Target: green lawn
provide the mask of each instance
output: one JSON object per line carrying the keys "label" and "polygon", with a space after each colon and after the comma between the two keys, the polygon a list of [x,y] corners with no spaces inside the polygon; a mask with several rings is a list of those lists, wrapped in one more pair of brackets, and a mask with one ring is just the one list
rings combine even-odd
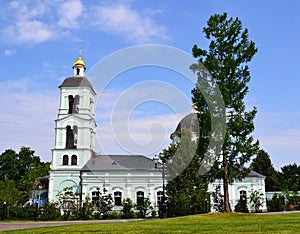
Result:
{"label": "green lawn", "polygon": [[266,215],[231,213],[211,213],[209,214],[198,215],[158,220],[151,220],[126,223],[110,223],[88,224],[67,226],[55,227],[50,227],[1,232],[2,233],[57,233],[61,234],[66,233],[215,233],[265,233],[300,233],[300,214]]}

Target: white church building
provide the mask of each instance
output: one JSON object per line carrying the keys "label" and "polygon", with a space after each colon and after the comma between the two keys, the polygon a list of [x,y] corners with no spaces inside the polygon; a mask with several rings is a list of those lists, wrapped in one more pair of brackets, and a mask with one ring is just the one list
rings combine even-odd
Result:
{"label": "white church building", "polygon": [[[60,91],[60,101],[57,118],[55,121],[55,144],[52,153],[52,159],[49,178],[48,199],[53,202],[59,202],[58,195],[66,191],[67,188],[77,195],[77,202],[82,203],[88,196],[94,203],[97,198],[97,194],[102,191],[112,195],[114,205],[114,209],[121,209],[121,203],[124,198],[129,198],[135,203],[142,198],[148,197],[154,207],[157,207],[158,202],[162,200],[163,194],[163,183],[161,170],[156,168],[153,160],[142,155],[98,155],[95,151],[96,126],[95,119],[95,101],[96,93],[91,84],[85,76],[86,65],[80,54],[73,65],[73,76],[65,79],[59,87]],[[252,171],[243,181],[236,181],[231,185],[229,190],[232,208],[237,202],[242,194],[249,196],[252,189],[260,190],[265,195],[264,182],[264,176]],[[219,180],[209,184],[209,192],[212,192],[217,184],[221,183]],[[263,210],[267,209],[264,205]]]}
{"label": "white church building", "polygon": [[73,77],[66,78],[59,87],[60,91],[60,104],[57,118],[55,122],[55,146],[52,152],[52,160],[49,179],[48,199],[54,202],[58,202],[58,194],[62,193],[67,188],[71,189],[73,193],[78,195],[78,201],[84,201],[88,196],[94,202],[100,190],[112,195],[115,207],[121,206],[121,201],[125,198],[129,198],[135,203],[139,198],[149,197],[154,207],[162,198],[162,178],[161,171],[155,168],[153,160],[141,155],[97,155],[95,152],[95,142],[96,126],[95,119],[94,104],[96,93],[92,86],[85,76],[86,65],[80,54],[78,58],[73,65]]}

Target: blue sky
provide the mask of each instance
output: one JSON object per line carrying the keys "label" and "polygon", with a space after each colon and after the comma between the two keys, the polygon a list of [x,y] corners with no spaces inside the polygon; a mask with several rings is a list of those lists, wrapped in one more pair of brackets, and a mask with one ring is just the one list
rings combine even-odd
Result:
{"label": "blue sky", "polygon": [[[254,135],[260,142],[261,147],[269,153],[276,169],[286,164],[295,163],[299,164],[300,140],[300,107],[298,103],[300,99],[298,89],[300,73],[299,67],[300,35],[300,2],[296,0],[286,1],[231,0],[225,1],[218,0],[210,1],[151,1],[81,1],[77,0],[63,1],[58,0],[48,1],[0,1],[1,10],[0,15],[0,62],[1,66],[0,89],[1,108],[0,113],[0,151],[10,148],[17,150],[23,145],[32,147],[43,160],[47,161],[51,160],[51,150],[54,145],[54,121],[57,116],[59,101],[59,86],[64,79],[72,75],[72,64],[77,57],[81,45],[84,59],[87,65],[87,73],[100,60],[121,49],[146,43],[172,46],[191,54],[191,49],[194,44],[206,49],[208,42],[201,31],[211,14],[227,12],[229,16],[241,18],[244,27],[248,28],[250,37],[257,45],[258,52],[250,64],[252,79],[249,85],[250,91],[247,97],[247,107],[257,106],[258,112],[255,122],[256,126]],[[143,67],[129,70],[115,78],[106,88],[97,104],[96,115],[98,125],[97,130],[98,140],[108,153],[126,153],[126,149],[117,144],[114,137],[120,133],[111,131],[111,114],[115,103],[125,92],[136,84],[152,80],[164,82],[175,89],[190,101],[190,89],[194,86],[182,76],[173,71],[155,67]],[[132,110],[130,123],[132,136],[135,141],[145,144],[155,137],[156,143],[152,151],[128,152],[133,153],[141,153],[152,156],[169,143],[168,136],[175,129],[176,124],[182,113],[175,113],[166,102],[146,102]],[[156,138],[158,133],[164,135],[164,139]],[[163,131],[154,130],[163,124]]]}

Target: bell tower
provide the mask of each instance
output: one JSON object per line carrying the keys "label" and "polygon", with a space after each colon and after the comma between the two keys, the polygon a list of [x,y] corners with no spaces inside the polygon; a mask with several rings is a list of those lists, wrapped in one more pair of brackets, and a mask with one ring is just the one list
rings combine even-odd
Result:
{"label": "bell tower", "polygon": [[58,192],[67,187],[78,187],[80,180],[80,170],[92,156],[94,153],[95,143],[96,125],[94,117],[94,102],[96,93],[88,80],[85,76],[86,65],[80,52],[78,57],[73,64],[73,77],[66,78],[59,87],[60,91],[60,102],[57,119],[55,121],[55,141],[54,148],[52,151],[52,160],[50,172],[49,187],[49,191],[48,196],[50,201],[55,201]]}

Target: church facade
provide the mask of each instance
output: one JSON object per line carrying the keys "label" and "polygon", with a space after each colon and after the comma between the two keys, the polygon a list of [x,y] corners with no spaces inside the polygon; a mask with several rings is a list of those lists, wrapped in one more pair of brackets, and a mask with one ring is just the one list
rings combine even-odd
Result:
{"label": "church facade", "polygon": [[155,208],[162,197],[162,178],[161,171],[155,167],[153,160],[141,155],[96,155],[95,150],[96,127],[95,118],[94,105],[96,93],[89,81],[85,76],[86,65],[80,54],[73,65],[73,76],[65,79],[59,87],[60,91],[60,102],[57,119],[55,121],[55,145],[52,151],[52,159],[49,178],[48,200],[59,203],[59,197],[64,193],[75,194],[76,198],[74,202],[82,203],[88,196],[94,204],[99,197],[99,191],[112,195],[115,208],[121,207],[121,203],[124,198],[130,198],[135,204],[140,198],[148,197]]}

